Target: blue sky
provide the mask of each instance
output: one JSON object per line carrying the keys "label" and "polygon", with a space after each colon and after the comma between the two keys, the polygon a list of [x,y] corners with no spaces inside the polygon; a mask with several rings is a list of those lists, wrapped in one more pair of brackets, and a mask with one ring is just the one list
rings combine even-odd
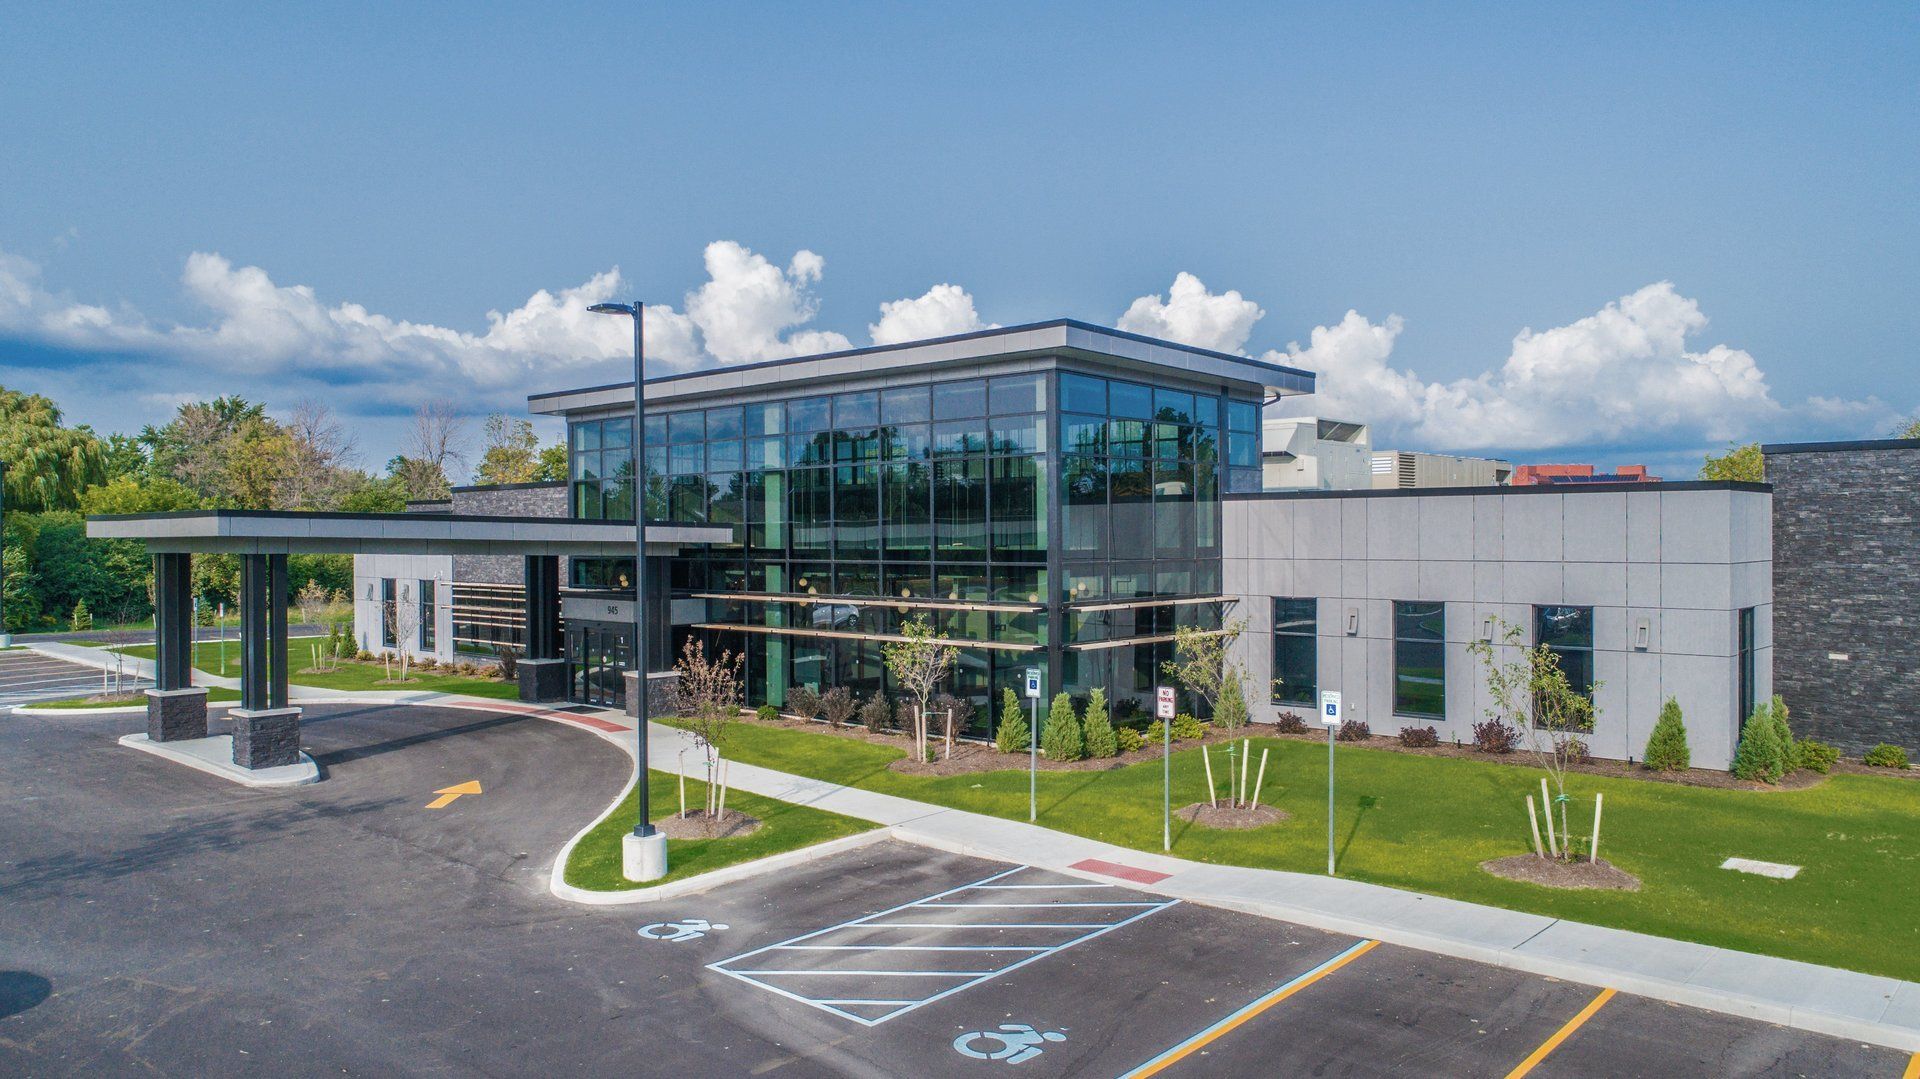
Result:
{"label": "blue sky", "polygon": [[[0,63],[0,384],[54,394],[73,418],[116,430],[163,418],[179,398],[237,390],[284,412],[302,397],[326,398],[361,430],[365,465],[399,449],[400,415],[422,396],[450,396],[471,410],[516,409],[526,393],[619,376],[618,328],[576,313],[600,293],[659,301],[662,365],[735,362],[884,334],[1071,316],[1262,354],[1275,350],[1328,372],[1324,407],[1375,424],[1378,444],[1507,453],[1521,460],[1648,460],[1676,472],[1728,438],[1874,437],[1920,406],[1920,306],[1920,9],[1910,5],[1545,6],[1023,5],[490,5],[349,7],[46,5],[10,11]],[[881,304],[915,300],[885,325]]]}

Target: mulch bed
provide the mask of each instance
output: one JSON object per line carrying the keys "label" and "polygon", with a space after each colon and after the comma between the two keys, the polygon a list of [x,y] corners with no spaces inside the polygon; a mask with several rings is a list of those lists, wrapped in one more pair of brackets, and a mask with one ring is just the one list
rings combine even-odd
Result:
{"label": "mulch bed", "polygon": [[710,818],[704,810],[690,810],[684,818],[676,815],[653,821],[655,826],[671,839],[740,838],[756,832],[763,824],[762,820],[729,808],[717,819]]}
{"label": "mulch bed", "polygon": [[1531,854],[1522,854],[1482,862],[1479,867],[1493,875],[1506,879],[1566,890],[1607,890],[1638,891],[1642,885],[1639,879],[1604,860],[1567,862]]}
{"label": "mulch bed", "polygon": [[[739,722],[789,729],[800,729],[904,750],[908,757],[889,763],[889,770],[903,774],[927,776],[951,776],[1026,767],[1029,755],[1025,750],[1004,755],[989,743],[955,741],[952,758],[945,759],[945,742],[930,731],[928,743],[939,758],[930,764],[912,760],[913,741],[910,730],[872,731],[863,726],[830,727],[822,721],[798,719],[783,715],[782,720],[769,723],[744,714]],[[1058,763],[1040,755],[1037,764],[1042,771],[1104,771],[1159,757],[1163,751],[1158,743],[1111,757]],[[1203,744],[1216,746],[1250,737],[1270,736],[1270,729],[1251,725],[1233,734],[1209,728],[1205,740],[1174,741],[1175,750],[1192,749]]]}
{"label": "mulch bed", "polygon": [[1256,808],[1234,807],[1225,804],[1211,805],[1196,803],[1174,811],[1175,816],[1203,827],[1237,830],[1246,830],[1291,819],[1289,814],[1270,805],[1261,805]]}
{"label": "mulch bed", "polygon": [[[1729,772],[1705,769],[1688,769],[1671,772],[1655,771],[1622,761],[1592,759],[1585,763],[1572,766],[1570,772],[1577,774],[1660,782],[1699,787],[1756,791],[1801,790],[1816,786],[1825,781],[1826,776],[1805,770],[1794,772],[1775,785],[1743,780]],[[1538,764],[1533,755],[1523,747],[1506,754],[1484,753],[1467,744],[1443,744],[1433,747],[1418,748],[1403,746],[1396,736],[1371,736],[1366,739],[1341,744],[1415,755],[1468,759],[1537,769]],[[1259,725],[1261,735],[1325,744],[1325,732],[1294,734],[1274,731],[1269,725]],[[1833,767],[1836,772],[1889,774],[1891,770],[1866,768],[1843,761]]]}

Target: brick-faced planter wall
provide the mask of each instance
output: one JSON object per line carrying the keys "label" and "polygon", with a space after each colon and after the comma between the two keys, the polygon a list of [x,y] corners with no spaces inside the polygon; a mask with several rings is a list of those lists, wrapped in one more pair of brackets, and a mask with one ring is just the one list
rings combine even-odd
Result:
{"label": "brick-faced planter wall", "polygon": [[1856,755],[1884,741],[1920,751],[1920,440],[1886,440],[1877,442],[1766,446],[1766,478],[1773,486],[1775,689],[1787,702],[1796,734],[1815,737]]}

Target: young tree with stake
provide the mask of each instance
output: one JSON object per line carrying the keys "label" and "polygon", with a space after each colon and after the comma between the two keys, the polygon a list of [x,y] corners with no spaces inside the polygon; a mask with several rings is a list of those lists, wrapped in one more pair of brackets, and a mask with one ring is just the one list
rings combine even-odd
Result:
{"label": "young tree with stake", "polygon": [[916,760],[925,763],[927,755],[927,703],[957,660],[958,649],[937,637],[928,617],[923,614],[908,620],[901,628],[902,641],[883,643],[882,652],[889,673],[899,687],[916,702],[915,728]]}
{"label": "young tree with stake", "polygon": [[[1550,804],[1544,789],[1542,798],[1549,850],[1571,858],[1566,786],[1567,773],[1585,757],[1586,747],[1580,736],[1592,731],[1596,712],[1591,698],[1572,686],[1553,651],[1547,645],[1525,646],[1522,628],[1495,617],[1493,638],[1471,642],[1467,648],[1483,666],[1490,704],[1486,711],[1488,717],[1526,732],[1525,745],[1551,780],[1554,796]],[[1559,844],[1555,842],[1552,802],[1560,805]],[[1502,661],[1502,653],[1517,657]]]}

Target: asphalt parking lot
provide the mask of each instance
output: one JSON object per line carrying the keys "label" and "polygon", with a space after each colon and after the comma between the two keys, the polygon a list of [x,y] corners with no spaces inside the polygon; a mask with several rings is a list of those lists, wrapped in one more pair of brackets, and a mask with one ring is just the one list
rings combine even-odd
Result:
{"label": "asphalt parking lot", "polygon": [[[620,751],[582,730],[539,720],[448,709],[337,706],[311,711],[305,739],[326,781],[286,791],[250,791],[114,745],[140,717],[0,717],[0,1073],[509,1074],[980,1076],[1012,1068],[1024,1075],[1506,1075],[1532,1059],[1534,1076],[1902,1075],[1904,1054],[1618,995],[1593,1008],[1599,991],[1154,896],[1119,881],[1071,876],[885,843],[658,906],[583,909],[549,897],[544,876],[557,848],[621,790],[631,765]],[[484,792],[428,811],[437,789],[473,779]],[[1588,1018],[1543,1056],[1540,1051],[1584,1012]]]}
{"label": "asphalt parking lot", "polygon": [[152,682],[123,672],[117,680],[103,683],[103,673],[98,669],[20,649],[0,651],[0,709],[39,701],[90,696],[101,692],[104,685],[117,685],[120,691],[132,693],[151,686]]}

